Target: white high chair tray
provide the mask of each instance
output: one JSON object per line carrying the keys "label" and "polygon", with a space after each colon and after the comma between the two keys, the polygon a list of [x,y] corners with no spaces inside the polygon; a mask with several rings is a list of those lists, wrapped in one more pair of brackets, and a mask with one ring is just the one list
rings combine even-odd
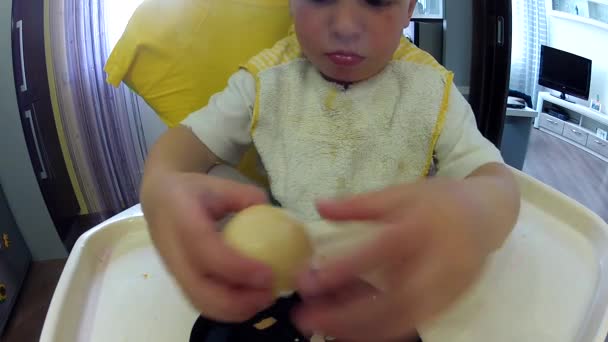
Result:
{"label": "white high chair tray", "polygon": [[[598,216],[561,194],[522,174],[516,173],[523,193],[522,210],[518,225],[505,245],[490,261],[478,284],[446,313],[420,330],[424,342],[549,341],[604,341],[607,333],[608,283],[607,273],[608,227]],[[135,207],[100,225],[81,237],[72,251],[55,292],[45,323],[40,342],[92,341],[99,342],[175,341],[186,342],[198,314],[189,304],[163,266],[151,242],[139,207]]]}

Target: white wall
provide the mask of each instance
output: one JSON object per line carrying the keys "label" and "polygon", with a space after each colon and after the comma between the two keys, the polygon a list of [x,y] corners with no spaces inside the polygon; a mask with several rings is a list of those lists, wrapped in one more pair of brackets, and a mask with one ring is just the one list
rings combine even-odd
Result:
{"label": "white wall", "polygon": [[444,34],[444,64],[446,68],[453,71],[455,75],[455,84],[460,88],[462,93],[467,93],[470,86],[470,78],[472,54],[473,26],[472,20],[473,4],[473,0],[446,0],[444,5],[445,21],[446,28]]}
{"label": "white wall", "polygon": [[163,123],[159,117],[149,105],[140,97],[138,97],[139,108],[143,131],[144,136],[147,149],[149,151],[151,147],[162,134],[167,130],[167,126]]}
{"label": "white wall", "polygon": [[[585,23],[549,15],[548,21],[549,29],[549,45],[555,48],[570,52],[593,60],[593,68],[590,94],[590,98],[595,98],[599,93],[603,106],[602,112],[608,113],[608,30]],[[589,102],[579,101],[580,104],[588,105]]]}

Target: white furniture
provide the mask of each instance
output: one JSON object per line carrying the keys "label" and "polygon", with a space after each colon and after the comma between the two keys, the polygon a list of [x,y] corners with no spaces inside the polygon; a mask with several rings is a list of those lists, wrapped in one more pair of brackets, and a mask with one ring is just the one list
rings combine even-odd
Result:
{"label": "white furniture", "polygon": [[[502,248],[489,262],[478,283],[446,313],[435,321],[419,329],[424,342],[509,342],[514,341],[603,342],[608,331],[608,228],[602,219],[566,196],[520,172],[514,171],[522,193],[522,211],[516,228]],[[52,300],[41,336],[40,342],[173,341],[187,341],[192,326],[199,314],[188,302],[164,267],[151,242],[139,207],[135,207],[89,231],[79,239],[68,260]],[[234,172],[230,178],[239,177]]]}
{"label": "white furniture", "polygon": [[520,109],[511,108],[507,108],[506,116],[509,117],[521,117],[532,118],[536,118],[538,114],[534,109],[527,107],[526,108]]}
{"label": "white furniture", "polygon": [[[582,23],[586,25],[590,25],[604,30],[608,30],[608,23],[605,23],[599,20],[586,17],[569,13],[551,9],[551,7],[550,8],[547,13],[552,17],[565,19]],[[589,0],[591,1],[608,4],[605,0]],[[548,6],[551,6],[549,3]]]}
{"label": "white furniture", "polygon": [[[541,130],[570,143],[589,153],[590,153],[603,160],[608,162],[608,141],[597,137],[596,133],[598,128],[608,132],[608,116],[599,112],[578,104],[568,102],[553,96],[547,92],[541,92],[538,97],[537,108],[539,114],[535,122],[535,127]],[[562,120],[554,116],[548,114],[551,109],[569,115],[568,120]]]}

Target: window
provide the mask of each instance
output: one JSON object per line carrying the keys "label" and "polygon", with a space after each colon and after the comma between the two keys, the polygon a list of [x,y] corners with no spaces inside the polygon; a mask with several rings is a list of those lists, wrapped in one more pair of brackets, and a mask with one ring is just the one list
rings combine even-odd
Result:
{"label": "window", "polygon": [[526,0],[512,0],[513,10],[512,51],[511,67],[510,88],[511,89],[520,91],[532,97],[534,105],[536,102],[538,87],[538,78],[540,58],[540,47],[547,43],[547,23],[545,1],[541,0],[532,1]]}
{"label": "window", "polygon": [[110,50],[114,47],[122,35],[132,15],[137,8],[144,0],[104,0],[105,4],[105,14],[108,44]]}

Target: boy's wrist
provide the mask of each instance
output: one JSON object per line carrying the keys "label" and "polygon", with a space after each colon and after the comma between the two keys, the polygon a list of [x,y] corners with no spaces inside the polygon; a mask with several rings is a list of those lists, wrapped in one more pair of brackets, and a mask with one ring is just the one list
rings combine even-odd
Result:
{"label": "boy's wrist", "polygon": [[518,216],[519,208],[519,192],[516,184],[509,170],[502,166],[491,165],[480,168],[465,180],[466,186],[472,203],[474,203],[474,215],[478,221],[474,226],[477,228],[474,234],[478,234],[484,249],[493,252],[500,247],[515,225]]}

